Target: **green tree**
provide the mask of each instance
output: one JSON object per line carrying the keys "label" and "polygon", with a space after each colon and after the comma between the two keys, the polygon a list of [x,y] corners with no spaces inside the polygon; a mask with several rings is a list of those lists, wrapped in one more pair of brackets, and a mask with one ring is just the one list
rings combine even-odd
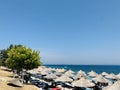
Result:
{"label": "green tree", "polygon": [[0,66],[2,66],[2,60],[0,60]]}
{"label": "green tree", "polygon": [[[7,49],[4,49],[0,50],[0,61],[3,66],[5,66],[5,62],[8,57],[7,52],[13,47],[15,47],[11,44]],[[16,46],[17,46],[17,45],[16,44]]]}
{"label": "green tree", "polygon": [[6,49],[2,49],[4,50],[0,50],[0,61],[3,66],[5,66],[5,60],[8,58],[7,51]]}
{"label": "green tree", "polygon": [[42,61],[41,63],[40,58],[39,53],[40,55],[39,51],[32,50],[31,48],[26,48],[25,46],[19,45],[17,46],[15,46],[10,49],[7,54],[8,56],[7,61],[6,59],[6,64],[9,68],[19,70],[17,71],[21,71],[23,69],[27,69],[27,70],[31,69],[36,68],[41,65],[42,65]]}

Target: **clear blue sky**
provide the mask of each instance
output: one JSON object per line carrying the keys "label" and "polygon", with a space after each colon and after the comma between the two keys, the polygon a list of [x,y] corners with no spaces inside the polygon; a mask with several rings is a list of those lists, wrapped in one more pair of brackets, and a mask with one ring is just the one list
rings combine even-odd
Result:
{"label": "clear blue sky", "polygon": [[32,48],[36,50],[40,50],[43,63],[46,64],[120,64],[120,0],[0,0],[0,49],[6,48],[11,44],[22,44]]}

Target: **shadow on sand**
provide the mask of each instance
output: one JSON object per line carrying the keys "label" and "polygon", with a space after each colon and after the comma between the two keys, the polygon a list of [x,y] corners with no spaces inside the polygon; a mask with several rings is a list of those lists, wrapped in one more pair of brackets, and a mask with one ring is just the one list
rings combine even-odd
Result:
{"label": "shadow on sand", "polygon": [[18,87],[23,88],[20,86],[14,85],[11,83],[6,84],[13,87]]}

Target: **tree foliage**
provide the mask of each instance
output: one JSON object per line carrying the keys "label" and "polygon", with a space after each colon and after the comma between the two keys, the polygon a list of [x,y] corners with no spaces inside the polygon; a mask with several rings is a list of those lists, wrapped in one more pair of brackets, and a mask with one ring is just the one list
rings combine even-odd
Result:
{"label": "tree foliage", "polygon": [[2,66],[2,60],[0,60],[0,66]]}
{"label": "tree foliage", "polygon": [[7,51],[8,50],[4,49],[0,51],[0,59],[1,65],[5,66],[5,60],[6,60],[8,56],[7,55]]}
{"label": "tree foliage", "polygon": [[15,46],[17,45],[14,46],[9,50],[7,54],[8,56],[7,61],[6,59],[6,64],[9,68],[14,69],[21,71],[23,69],[28,69],[26,70],[36,68],[42,64],[42,62],[40,60],[39,51],[32,50],[31,48],[25,48],[27,47],[20,45]]}
{"label": "tree foliage", "polygon": [[[7,52],[13,47],[15,46],[13,45],[12,44],[6,49],[4,49],[0,50],[0,61],[2,66],[6,66],[5,63],[5,62],[8,57]],[[18,45],[14,45],[16,46]]]}

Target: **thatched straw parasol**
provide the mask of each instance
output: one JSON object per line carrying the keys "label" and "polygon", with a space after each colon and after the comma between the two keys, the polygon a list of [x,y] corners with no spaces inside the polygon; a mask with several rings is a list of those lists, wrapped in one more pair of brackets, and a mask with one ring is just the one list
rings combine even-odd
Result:
{"label": "thatched straw parasol", "polygon": [[56,79],[58,77],[54,74],[47,74],[49,75],[45,76],[45,78],[50,79]]}
{"label": "thatched straw parasol", "polygon": [[44,71],[40,72],[41,75],[47,75],[48,73]]}
{"label": "thatched straw parasol", "polygon": [[82,74],[85,74],[85,72],[81,70],[76,73]]}
{"label": "thatched straw parasol", "polygon": [[105,76],[110,75],[108,73],[104,72],[101,73],[102,76]]}
{"label": "thatched straw parasol", "polygon": [[74,77],[75,75],[73,73],[65,72],[65,75],[69,77]]}
{"label": "thatched straw parasol", "polygon": [[111,79],[115,79],[115,80],[119,78],[114,74],[112,73],[104,77]]}
{"label": "thatched straw parasol", "polygon": [[86,74],[82,73],[77,73],[76,78],[77,79],[79,79],[83,77],[86,78],[87,77]]}
{"label": "thatched straw parasol", "polygon": [[100,75],[96,76],[96,77],[91,80],[93,80],[97,82],[104,83],[108,83],[108,80],[103,77],[102,75]]}
{"label": "thatched straw parasol", "polygon": [[120,79],[120,72],[118,75],[117,73],[117,78]]}
{"label": "thatched straw parasol", "polygon": [[66,75],[62,75],[62,76],[57,78],[56,80],[55,78],[55,81],[68,82],[72,82],[73,80],[67,76]]}
{"label": "thatched straw parasol", "polygon": [[92,71],[91,71],[87,74],[92,77],[96,77],[98,74],[96,72]]}
{"label": "thatched straw parasol", "polygon": [[74,73],[76,73],[70,69],[71,70],[66,71],[64,74],[69,77],[74,77]]}
{"label": "thatched straw parasol", "polygon": [[75,86],[78,87],[94,87],[95,85],[95,84],[84,78],[81,78],[80,80],[72,82],[72,84],[75,88]]}
{"label": "thatched straw parasol", "polygon": [[76,73],[70,69],[67,71],[65,72],[71,74]]}
{"label": "thatched straw parasol", "polygon": [[62,73],[66,71],[64,68],[62,69],[56,69],[56,72]]}
{"label": "thatched straw parasol", "polygon": [[120,81],[116,81],[115,83],[107,88],[103,89],[104,90],[120,90]]}
{"label": "thatched straw parasol", "polygon": [[24,85],[17,79],[10,81],[10,84],[21,87]]}

